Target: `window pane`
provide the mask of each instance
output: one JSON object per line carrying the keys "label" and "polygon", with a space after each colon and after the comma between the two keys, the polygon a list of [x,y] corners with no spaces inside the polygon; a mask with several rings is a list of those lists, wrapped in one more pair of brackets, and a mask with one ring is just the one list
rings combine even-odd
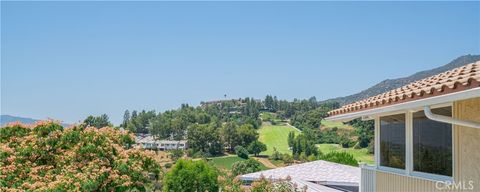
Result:
{"label": "window pane", "polygon": [[[423,111],[420,111],[413,114],[413,155],[414,171],[443,175],[448,176],[452,176],[452,126],[451,124],[434,121],[429,119],[425,116]],[[432,109],[432,113],[447,116],[452,116],[451,106],[442,108]]]}
{"label": "window pane", "polygon": [[380,118],[380,165],[383,166],[404,169],[405,167],[405,114],[401,114],[397,115],[385,116]]}

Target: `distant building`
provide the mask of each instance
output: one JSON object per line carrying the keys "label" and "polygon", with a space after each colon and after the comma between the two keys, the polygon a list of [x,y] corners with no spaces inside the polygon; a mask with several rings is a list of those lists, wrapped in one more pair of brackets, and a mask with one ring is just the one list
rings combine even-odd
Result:
{"label": "distant building", "polygon": [[141,135],[137,135],[136,140],[137,145],[138,145],[145,149],[158,150],[174,150],[178,149],[183,150],[187,149],[188,145],[186,140],[155,140],[154,137],[148,134],[139,134]]}
{"label": "distant building", "polygon": [[230,102],[234,104],[235,105],[239,105],[241,106],[246,104],[246,103],[243,99],[239,98],[241,99],[230,99],[220,100],[206,101],[202,101],[200,104],[201,107],[204,108],[205,108],[212,105],[222,105],[224,103]]}
{"label": "distant building", "polygon": [[158,145],[157,143],[157,148],[161,150],[170,150],[179,149],[183,150],[187,148],[187,141],[185,140],[181,140],[177,141],[173,140],[161,140],[157,142],[160,144]]}

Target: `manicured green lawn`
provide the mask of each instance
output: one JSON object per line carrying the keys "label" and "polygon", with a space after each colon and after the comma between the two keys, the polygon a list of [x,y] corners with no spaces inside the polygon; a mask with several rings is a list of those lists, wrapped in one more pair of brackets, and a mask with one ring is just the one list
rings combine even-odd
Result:
{"label": "manicured green lawn", "polygon": [[323,154],[333,151],[344,151],[353,155],[356,160],[357,158],[357,161],[362,162],[369,164],[374,164],[374,158],[373,154],[369,154],[366,148],[360,149],[346,148],[342,148],[340,145],[336,144],[318,144],[317,146]]}
{"label": "manicured green lawn", "polygon": [[354,128],[349,125],[347,125],[341,122],[329,121],[324,119],[324,120],[321,121],[322,126],[324,126],[330,128],[336,127],[339,128],[346,128],[350,129],[351,127],[352,129]]}
{"label": "manicured green lawn", "polygon": [[[240,161],[244,161],[246,159],[243,159],[237,156],[231,155],[232,156],[228,156],[216,157],[212,158],[210,162],[216,167],[222,169],[232,170],[232,165],[236,162]],[[264,170],[269,169],[260,163],[261,165],[261,169]]]}
{"label": "manicured green lawn", "polygon": [[291,151],[289,150],[288,143],[288,135],[290,131],[295,131],[297,136],[300,132],[296,129],[292,127],[284,125],[264,125],[258,130],[259,134],[259,140],[263,143],[267,145],[267,151],[261,153],[261,155],[270,155],[274,152],[273,151],[274,146],[278,152],[282,153],[286,153],[291,154]]}

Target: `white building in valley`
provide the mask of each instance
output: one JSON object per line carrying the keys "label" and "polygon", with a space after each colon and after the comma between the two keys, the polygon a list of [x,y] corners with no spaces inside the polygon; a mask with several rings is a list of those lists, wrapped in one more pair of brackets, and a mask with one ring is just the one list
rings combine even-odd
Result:
{"label": "white building in valley", "polygon": [[138,145],[145,149],[160,150],[174,150],[178,149],[183,150],[187,149],[188,145],[186,140],[157,140],[152,136],[148,134],[144,134],[146,135],[137,135],[136,137],[136,141],[137,145]]}

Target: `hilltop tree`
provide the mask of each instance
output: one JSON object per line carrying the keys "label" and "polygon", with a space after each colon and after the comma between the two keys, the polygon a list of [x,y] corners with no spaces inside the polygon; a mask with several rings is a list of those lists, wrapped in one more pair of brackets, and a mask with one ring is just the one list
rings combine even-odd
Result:
{"label": "hilltop tree", "polygon": [[324,118],[328,116],[327,112],[331,109],[320,107],[313,110],[309,110],[304,112],[298,112],[293,116],[292,121],[293,126],[297,127],[303,130],[307,128],[314,129],[318,128],[321,124],[321,122]]}
{"label": "hilltop tree", "polygon": [[134,133],[136,133],[137,126],[135,121],[133,120],[137,119],[138,115],[136,110],[133,110],[131,114],[131,117],[127,124],[125,126],[126,129]]}
{"label": "hilltop tree", "polygon": [[244,115],[253,119],[258,119],[260,113],[259,111],[261,104],[262,103],[259,103],[252,98],[247,98],[249,97],[245,98],[246,105],[244,107],[243,111],[243,115]]}
{"label": "hilltop tree", "polygon": [[177,140],[183,139],[186,130],[187,130],[189,123],[188,119],[185,118],[187,117],[176,117],[171,120],[171,124],[170,124],[172,132],[172,137]]}
{"label": "hilltop tree", "polygon": [[128,123],[130,120],[130,113],[128,109],[124,112],[123,121],[121,127],[126,128]]}
{"label": "hilltop tree", "polygon": [[265,98],[264,103],[265,108],[270,111],[273,112],[274,112],[274,101],[272,96],[271,95],[267,95]]}
{"label": "hilltop tree", "polygon": [[108,115],[104,114],[101,115],[96,117],[91,115],[86,118],[83,122],[84,126],[90,126],[94,127],[99,128],[110,126],[112,126],[112,124],[110,123]]}
{"label": "hilltop tree", "polygon": [[169,138],[172,134],[171,125],[171,120],[169,117],[171,112],[167,111],[165,113],[161,114],[159,114],[154,118],[150,120],[149,129],[150,127],[150,133],[156,137],[160,139],[165,139]]}
{"label": "hilltop tree", "polygon": [[135,119],[137,116],[137,111],[135,110],[133,110],[131,115],[131,119]]}
{"label": "hilltop tree", "polygon": [[150,120],[156,116],[156,115],[155,111],[148,111],[142,110],[141,112],[137,114],[136,110],[132,112],[132,115],[129,122],[127,124],[127,129],[135,133],[149,133],[148,126],[150,122]]}

